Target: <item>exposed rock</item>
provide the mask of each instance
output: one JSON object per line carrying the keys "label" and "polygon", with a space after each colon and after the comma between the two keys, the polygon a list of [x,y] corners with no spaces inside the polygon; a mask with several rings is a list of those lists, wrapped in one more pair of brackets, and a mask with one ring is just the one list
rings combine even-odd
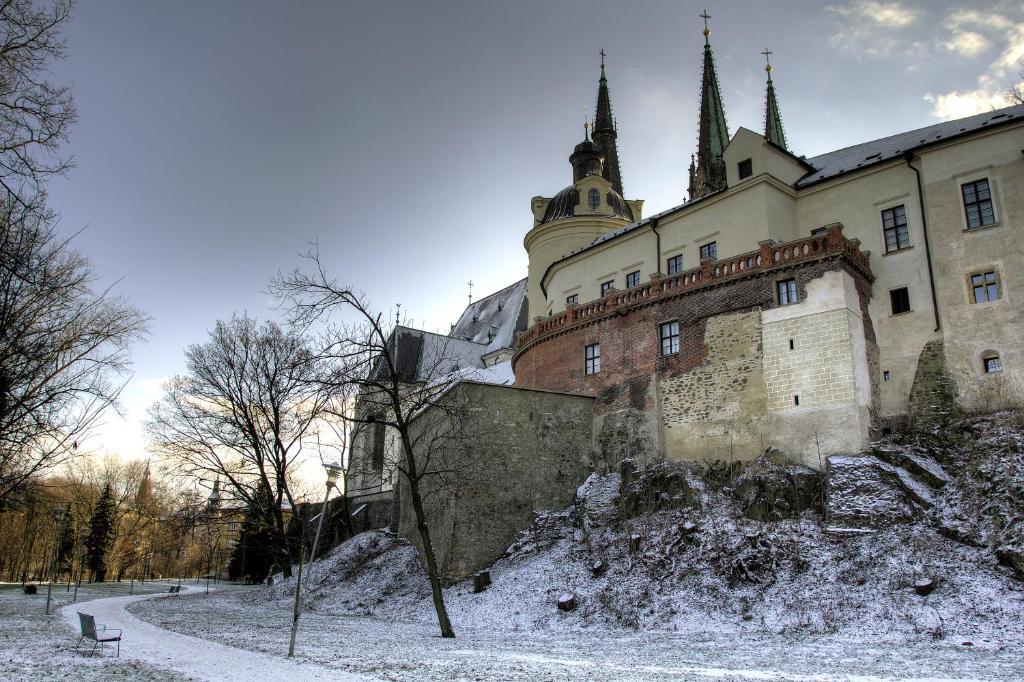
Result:
{"label": "exposed rock", "polygon": [[926,596],[933,592],[937,586],[936,581],[930,578],[920,578],[914,582],[913,588],[918,595],[922,596]]}
{"label": "exposed rock", "polygon": [[577,488],[575,502],[577,512],[584,528],[588,528],[605,525],[619,516],[619,506],[621,479],[620,474],[614,473],[602,476],[595,473],[590,475],[582,485]]}
{"label": "exposed rock", "polygon": [[626,459],[621,466],[620,506],[626,518],[663,510],[697,506],[703,486],[696,464],[686,463],[660,462],[642,471],[634,460]]}
{"label": "exposed rock", "polygon": [[896,522],[911,521],[922,509],[931,507],[934,502],[932,490],[918,481],[904,469],[890,465],[871,455],[833,456],[827,459],[825,488],[826,494],[826,521],[833,529],[878,529]]}
{"label": "exposed rock", "polygon": [[557,606],[559,610],[567,612],[575,610],[577,605],[575,595],[571,594],[565,594],[558,598]]}
{"label": "exposed rock", "polygon": [[872,451],[873,455],[893,466],[903,468],[915,477],[933,488],[941,488],[950,482],[951,478],[939,464],[925,454],[883,444],[875,447]]}
{"label": "exposed rock", "polygon": [[489,571],[481,571],[473,576],[473,589],[474,593],[479,593],[484,591],[491,583],[491,579]]}
{"label": "exposed rock", "polygon": [[729,489],[742,505],[746,517],[760,521],[773,521],[797,516],[806,509],[820,509],[822,500],[822,479],[820,474],[806,467],[781,462],[779,455],[769,451],[747,466]]}
{"label": "exposed rock", "polygon": [[605,574],[608,567],[605,561],[601,560],[596,560],[591,566],[591,570],[593,577],[598,578]]}
{"label": "exposed rock", "polygon": [[996,549],[996,555],[999,563],[1014,570],[1018,578],[1024,579],[1024,551],[1019,547],[1003,546]]}

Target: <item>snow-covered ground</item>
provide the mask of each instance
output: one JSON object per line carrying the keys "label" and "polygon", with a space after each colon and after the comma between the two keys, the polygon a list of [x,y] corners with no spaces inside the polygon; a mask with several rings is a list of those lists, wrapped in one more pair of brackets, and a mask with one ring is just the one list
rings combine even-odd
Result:
{"label": "snow-covered ground", "polygon": [[[20,585],[1,585],[0,590],[0,680],[143,680],[155,682],[177,682],[188,677],[145,661],[133,660],[127,657],[114,659],[114,648],[108,648],[105,656],[86,657],[90,647],[76,648],[79,638],[77,630],[70,627],[61,613],[61,607],[71,603],[72,593],[65,591],[65,586],[55,586],[50,616],[45,615],[46,585],[41,585],[37,595],[25,595]],[[70,606],[73,616],[75,608],[90,613],[89,600],[117,595],[129,595],[129,583],[109,583],[101,585],[83,585],[78,592],[78,604]],[[167,590],[167,586],[159,583],[136,584],[134,590],[137,595]],[[126,643],[131,641],[131,634],[127,633]]]}
{"label": "snow-covered ground", "polygon": [[[317,611],[302,616],[297,657],[302,661],[315,663],[338,673],[354,673],[389,680],[639,680],[694,679],[846,680],[904,679],[1021,679],[1024,665],[1019,648],[970,646],[954,641],[893,642],[873,637],[863,638],[805,634],[771,635],[708,632],[684,635],[663,630],[633,631],[594,628],[574,631],[542,629],[513,631],[459,627],[457,640],[440,639],[435,626]],[[287,648],[290,612],[285,606],[266,602],[261,605],[226,594],[139,603],[131,609],[139,616],[168,629],[193,633],[198,637],[281,657]]]}
{"label": "snow-covered ground", "polygon": [[[489,570],[492,583],[483,593],[473,593],[471,580],[446,588],[445,596],[458,639],[439,638],[425,575],[411,544],[383,530],[358,535],[307,569],[308,606],[302,618],[296,661],[286,660],[295,580],[206,596],[202,589],[177,597],[137,601],[120,597],[82,605],[127,632],[121,659],[92,660],[70,650],[77,637],[62,619],[42,616],[42,598],[0,591],[0,679],[217,679],[557,680],[772,679],[799,680],[954,679],[1024,680],[1024,582],[1017,561],[1022,547],[1021,511],[1024,498],[1024,426],[997,417],[958,425],[964,436],[914,447],[917,475],[950,473],[907,523],[887,522],[860,533],[832,534],[819,513],[809,507],[797,517],[767,523],[747,518],[732,491],[708,479],[675,479],[672,495],[655,489],[643,514],[622,501],[615,476],[592,480],[580,490],[581,504],[566,511],[542,514]],[[564,613],[556,605],[564,594],[575,598],[576,609]]]}

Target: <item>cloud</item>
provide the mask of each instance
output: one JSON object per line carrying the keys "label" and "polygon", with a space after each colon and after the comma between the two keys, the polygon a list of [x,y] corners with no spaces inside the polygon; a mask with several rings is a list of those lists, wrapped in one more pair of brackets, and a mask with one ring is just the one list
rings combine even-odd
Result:
{"label": "cloud", "polygon": [[840,20],[829,40],[830,45],[839,50],[861,57],[883,58],[895,53],[918,52],[922,46],[921,42],[904,40],[899,34],[916,24],[920,16],[920,11],[897,1],[883,2],[876,0],[858,0],[852,3],[827,7],[828,11],[838,15]]}
{"label": "cloud", "polygon": [[949,40],[943,43],[944,47],[951,52],[955,52],[965,57],[974,57],[985,51],[989,47],[990,43],[988,39],[980,33],[973,31],[962,31],[956,30]]}
{"label": "cloud", "polygon": [[970,90],[925,95],[925,100],[931,103],[933,108],[932,115],[941,120],[949,120],[987,111],[1007,105],[1004,94],[1010,85],[1016,78],[1024,63],[1024,21],[1015,22],[1002,15],[994,14],[983,16],[971,11],[956,11],[947,20],[947,25],[957,28],[969,24],[985,27],[1002,33],[1001,53],[977,79],[975,87]]}
{"label": "cloud", "polygon": [[983,28],[999,31],[1005,31],[1013,26],[1013,22],[1006,16],[992,12],[982,12],[974,10],[957,10],[947,15],[946,24],[951,30],[962,30],[968,27]]}

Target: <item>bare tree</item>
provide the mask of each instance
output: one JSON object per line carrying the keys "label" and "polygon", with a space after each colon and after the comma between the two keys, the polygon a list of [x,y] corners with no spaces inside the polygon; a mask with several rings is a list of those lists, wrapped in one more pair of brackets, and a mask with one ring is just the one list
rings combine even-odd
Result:
{"label": "bare tree", "polygon": [[76,119],[76,111],[69,87],[50,82],[47,78],[51,62],[64,58],[66,45],[61,30],[70,16],[73,3],[69,0],[34,2],[30,0],[4,0],[0,5],[0,185],[11,200],[25,208],[41,208],[38,199],[46,176],[65,173],[70,167],[70,161],[59,154],[60,144],[67,140],[69,131]]}
{"label": "bare tree", "polygon": [[11,495],[31,478],[62,463],[79,451],[79,446],[108,408],[115,406],[130,365],[130,344],[144,337],[149,319],[108,288],[96,290],[97,279],[88,260],[73,250],[68,240],[57,237],[52,218],[14,201],[0,201],[0,506],[13,500]]}
{"label": "bare tree", "polygon": [[1019,70],[1016,79],[1009,84],[1004,95],[1005,99],[1010,106],[1024,104],[1024,60],[1018,61]]}
{"label": "bare tree", "polygon": [[[438,343],[422,347],[414,368],[407,367],[399,350],[403,335],[398,327],[373,310],[362,293],[340,285],[327,275],[317,253],[309,253],[307,257],[313,267],[313,275],[296,270],[273,280],[271,290],[288,310],[293,322],[309,327],[319,321],[325,325],[322,356],[339,365],[335,390],[343,385],[356,387],[359,397],[353,402],[347,402],[344,410],[335,410],[335,415],[345,418],[353,432],[374,428],[388,428],[397,436],[398,452],[393,466],[404,486],[400,490],[411,504],[442,637],[455,636],[443,599],[442,578],[425,502],[429,494],[442,492],[458,458],[459,444],[465,442],[466,404],[451,390],[462,377],[458,367],[466,363],[447,337],[439,337]],[[356,317],[354,323],[335,325],[330,322],[333,314]]]}
{"label": "bare tree", "polygon": [[[286,538],[286,522],[282,504],[294,509],[296,503],[289,480],[305,445],[315,438],[319,420],[330,397],[327,388],[332,382],[330,364],[311,351],[308,341],[295,331],[286,331],[271,321],[260,325],[249,317],[235,317],[229,322],[218,321],[207,343],[189,347],[185,352],[188,374],[167,381],[164,398],[151,408],[147,429],[152,443],[180,476],[226,481],[227,504],[237,504],[258,513],[274,535],[276,557],[286,576],[290,576],[292,559]],[[266,499],[274,503],[267,509]]]}

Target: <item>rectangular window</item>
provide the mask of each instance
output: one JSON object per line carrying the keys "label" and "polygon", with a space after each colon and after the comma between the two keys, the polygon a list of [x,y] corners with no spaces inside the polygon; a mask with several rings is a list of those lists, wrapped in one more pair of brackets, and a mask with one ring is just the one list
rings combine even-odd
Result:
{"label": "rectangular window", "polygon": [[975,303],[981,303],[996,300],[1000,298],[998,287],[998,281],[996,273],[992,270],[987,272],[975,273],[970,276],[972,292],[972,301]]}
{"label": "rectangular window", "polygon": [[1002,368],[1000,358],[997,356],[993,356],[984,358],[984,369],[986,373],[998,373],[1002,372]]}
{"label": "rectangular window", "polygon": [[819,227],[811,230],[811,236],[822,236],[827,235],[828,231],[828,227]]}
{"label": "rectangular window", "polygon": [[777,282],[777,293],[779,305],[786,305],[793,304],[798,302],[797,291],[795,279],[788,279]]}
{"label": "rectangular window", "polygon": [[640,285],[640,271],[634,271],[626,275],[626,288],[632,288]]}
{"label": "rectangular window", "polygon": [[385,441],[385,425],[376,420],[372,425],[372,446],[371,459],[373,471],[378,472],[383,472]]}
{"label": "rectangular window", "polygon": [[748,177],[752,175],[752,159],[748,159],[738,162],[738,173],[739,179],[743,179]]}
{"label": "rectangular window", "polygon": [[886,370],[884,371],[883,372],[883,381],[887,382],[891,380],[891,375],[890,371]]}
{"label": "rectangular window", "polygon": [[890,290],[891,308],[893,316],[894,315],[911,311],[910,304],[908,287],[901,288]]}
{"label": "rectangular window", "polygon": [[585,346],[585,374],[590,375],[598,373],[600,370],[600,345],[597,343]]}
{"label": "rectangular window", "polygon": [[674,354],[679,352],[679,325],[678,321],[662,323],[659,327],[660,347],[660,354],[663,356]]}
{"label": "rectangular window", "polygon": [[699,255],[701,260],[708,258],[717,259],[717,241],[712,241],[699,247]]}
{"label": "rectangular window", "polygon": [[609,291],[611,291],[614,285],[614,280],[610,280],[605,282],[601,283],[600,287],[601,297],[605,296]]}
{"label": "rectangular window", "polygon": [[674,275],[683,272],[683,259],[682,255],[677,255],[667,259],[667,275]]}
{"label": "rectangular window", "polygon": [[987,226],[995,223],[995,218],[989,182],[986,178],[976,181],[963,184],[961,188],[963,197],[966,220],[968,229],[972,229]]}
{"label": "rectangular window", "polygon": [[905,206],[901,205],[888,209],[881,212],[885,242],[885,248],[887,253],[898,251],[910,247],[910,242],[906,216]]}
{"label": "rectangular window", "polygon": [[579,301],[578,298],[578,294],[573,294],[566,297],[566,306],[577,305]]}

